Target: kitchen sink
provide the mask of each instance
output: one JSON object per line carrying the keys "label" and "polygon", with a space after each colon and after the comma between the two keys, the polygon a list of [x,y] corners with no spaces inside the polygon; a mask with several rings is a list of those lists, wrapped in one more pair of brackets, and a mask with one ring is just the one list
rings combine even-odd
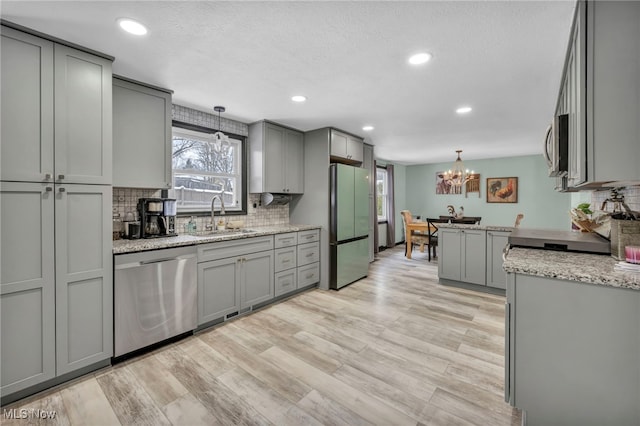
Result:
{"label": "kitchen sink", "polygon": [[236,229],[214,230],[206,230],[198,231],[193,235],[198,236],[213,236],[218,235],[222,236],[239,235],[243,235],[255,233],[259,231],[248,229],[243,229]]}

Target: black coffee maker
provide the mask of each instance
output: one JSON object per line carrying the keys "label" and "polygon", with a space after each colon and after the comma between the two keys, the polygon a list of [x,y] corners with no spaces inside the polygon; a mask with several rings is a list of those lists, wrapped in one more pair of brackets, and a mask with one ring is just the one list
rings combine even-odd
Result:
{"label": "black coffee maker", "polygon": [[152,238],[172,236],[176,236],[176,200],[165,198],[139,198],[137,208],[140,216],[141,226],[141,238]]}

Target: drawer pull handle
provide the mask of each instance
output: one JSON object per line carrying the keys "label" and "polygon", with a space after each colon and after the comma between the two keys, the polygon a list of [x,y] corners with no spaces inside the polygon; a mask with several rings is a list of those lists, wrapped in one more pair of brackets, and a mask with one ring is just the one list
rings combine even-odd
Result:
{"label": "drawer pull handle", "polygon": [[313,235],[309,235],[305,236],[306,239],[310,239],[314,237]]}
{"label": "drawer pull handle", "polygon": [[282,263],[289,263],[290,261],[290,259],[286,259],[282,260]]}
{"label": "drawer pull handle", "polygon": [[285,281],[287,282],[283,282],[283,286],[288,286],[292,284],[292,282],[290,281]]}
{"label": "drawer pull handle", "polygon": [[306,256],[307,258],[310,257],[314,256],[315,254],[312,252],[308,253]]}
{"label": "drawer pull handle", "polygon": [[312,273],[308,274],[306,276],[307,279],[313,278],[314,274]]}

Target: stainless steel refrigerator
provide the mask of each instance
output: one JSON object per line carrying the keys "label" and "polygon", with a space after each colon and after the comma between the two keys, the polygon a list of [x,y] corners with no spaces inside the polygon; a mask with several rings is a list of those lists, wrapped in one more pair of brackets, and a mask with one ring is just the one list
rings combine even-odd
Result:
{"label": "stainless steel refrigerator", "polygon": [[341,164],[331,164],[330,171],[330,288],[335,290],[367,276],[369,264],[369,244],[368,240],[369,226],[369,179],[368,170]]}

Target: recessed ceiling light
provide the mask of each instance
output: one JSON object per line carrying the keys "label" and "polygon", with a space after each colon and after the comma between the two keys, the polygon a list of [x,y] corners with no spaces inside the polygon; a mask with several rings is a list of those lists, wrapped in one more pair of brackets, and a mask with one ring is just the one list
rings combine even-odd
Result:
{"label": "recessed ceiling light", "polygon": [[291,100],[295,102],[304,102],[308,99],[304,96],[300,95],[295,95],[297,96],[292,96]]}
{"label": "recessed ceiling light", "polygon": [[367,125],[362,127],[362,130],[367,131],[371,131],[375,128],[374,127],[370,125]]}
{"label": "recessed ceiling light", "polygon": [[418,53],[411,56],[408,60],[410,64],[415,65],[419,65],[428,62],[432,57],[431,53],[423,52],[422,53]]}
{"label": "recessed ceiling light", "polygon": [[465,107],[461,107],[456,110],[456,113],[460,114],[464,114],[468,113],[472,111],[472,108],[468,106],[463,106]]}
{"label": "recessed ceiling light", "polygon": [[134,20],[127,18],[122,18],[118,20],[119,26],[125,31],[132,34],[137,35],[146,35],[147,31],[146,27],[140,23]]}

